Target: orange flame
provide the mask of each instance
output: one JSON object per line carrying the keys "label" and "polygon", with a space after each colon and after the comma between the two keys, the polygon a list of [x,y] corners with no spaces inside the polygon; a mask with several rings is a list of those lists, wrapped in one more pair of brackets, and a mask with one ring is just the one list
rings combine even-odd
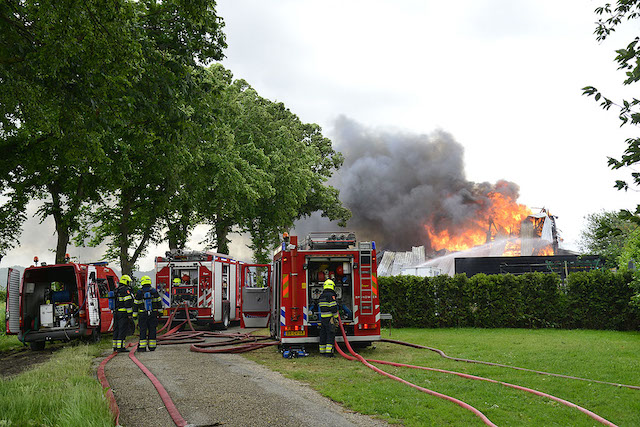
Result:
{"label": "orange flame", "polygon": [[[504,237],[517,236],[520,231],[520,224],[532,212],[527,206],[516,203],[514,199],[497,192],[492,192],[487,195],[490,202],[487,206],[481,206],[476,217],[461,226],[436,230],[432,224],[424,225],[430,239],[432,249],[437,250],[445,249],[449,251],[460,251],[469,249],[473,247],[487,243],[499,236]],[[505,247],[505,254],[520,255],[519,242],[517,246],[510,242]]]}

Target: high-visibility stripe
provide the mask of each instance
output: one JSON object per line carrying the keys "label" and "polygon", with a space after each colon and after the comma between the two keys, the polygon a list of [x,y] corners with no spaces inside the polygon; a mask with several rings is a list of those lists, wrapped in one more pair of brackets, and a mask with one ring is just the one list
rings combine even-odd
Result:
{"label": "high-visibility stripe", "polygon": [[289,275],[287,274],[286,273],[283,277],[283,296],[284,298],[288,298],[289,296]]}
{"label": "high-visibility stripe", "polygon": [[376,297],[378,297],[378,287],[377,276],[374,274],[372,277],[372,290]]}

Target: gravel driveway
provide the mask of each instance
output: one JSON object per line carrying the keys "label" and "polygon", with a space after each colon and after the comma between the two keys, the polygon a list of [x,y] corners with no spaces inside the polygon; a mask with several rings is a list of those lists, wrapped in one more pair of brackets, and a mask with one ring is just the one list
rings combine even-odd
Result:
{"label": "gravel driveway", "polygon": [[[385,422],[347,410],[303,384],[285,377],[239,355],[227,354],[211,354],[191,352],[188,344],[175,345],[160,345],[156,352],[136,353],[137,357],[163,384],[184,419],[192,425],[203,426],[336,426],[385,426]],[[113,358],[106,366],[105,373],[112,388],[121,412],[120,424],[127,427],[170,426],[174,425],[152,383],[128,356],[127,352]],[[241,330],[232,327],[229,332]]]}

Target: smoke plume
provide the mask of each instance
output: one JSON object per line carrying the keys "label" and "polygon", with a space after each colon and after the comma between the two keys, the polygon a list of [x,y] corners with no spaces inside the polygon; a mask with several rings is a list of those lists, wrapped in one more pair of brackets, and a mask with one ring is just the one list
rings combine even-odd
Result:
{"label": "smoke plume", "polygon": [[[465,176],[464,159],[464,149],[449,133],[438,131],[429,135],[367,128],[346,117],[338,117],[331,135],[335,149],[343,153],[345,160],[343,166],[328,183],[340,190],[340,199],[352,212],[353,216],[346,229],[356,232],[359,240],[375,240],[380,250],[410,250],[411,246],[425,245],[426,249],[432,249],[426,226],[439,233],[445,231],[455,234],[457,229],[479,217],[486,217],[492,206],[491,193],[499,193],[514,201],[518,198],[519,188],[517,184],[507,181],[476,183],[468,181]],[[303,238],[309,231],[338,230],[338,226],[317,215],[297,222],[294,232]]]}

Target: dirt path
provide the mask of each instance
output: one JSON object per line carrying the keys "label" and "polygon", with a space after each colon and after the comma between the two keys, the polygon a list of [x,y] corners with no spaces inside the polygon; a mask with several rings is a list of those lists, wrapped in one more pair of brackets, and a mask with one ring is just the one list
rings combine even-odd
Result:
{"label": "dirt path", "polygon": [[16,350],[12,350],[0,353],[0,377],[10,377],[33,368],[34,367],[49,360],[54,352],[64,347],[56,342],[56,345],[49,345],[45,350],[36,352],[28,349],[27,347]]}
{"label": "dirt path", "polygon": [[[137,353],[137,357],[162,382],[184,419],[193,425],[204,426],[328,426],[383,426],[387,423],[345,409],[301,383],[286,378],[238,355],[197,353],[189,351],[189,345],[161,345],[155,352]],[[121,353],[107,364],[105,371],[121,411],[120,422],[125,427],[168,426],[174,425],[154,387],[140,369],[132,362],[127,353]]]}

